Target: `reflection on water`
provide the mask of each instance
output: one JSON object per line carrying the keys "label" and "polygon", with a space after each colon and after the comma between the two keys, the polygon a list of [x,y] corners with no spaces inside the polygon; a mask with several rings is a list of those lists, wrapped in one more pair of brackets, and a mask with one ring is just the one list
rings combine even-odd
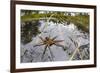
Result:
{"label": "reflection on water", "polygon": [[39,21],[31,21],[33,22],[28,21],[23,23],[22,22],[21,29],[21,42],[24,44],[26,44],[30,42],[31,40],[32,42],[32,37],[37,35],[40,31],[39,32],[38,26],[40,25]]}
{"label": "reflection on water", "polygon": [[[25,63],[28,62],[41,62],[56,61],[60,61],[77,60],[85,60],[89,59],[89,42],[90,44],[89,39],[90,41],[89,37],[89,33],[85,32],[80,29],[76,28],[78,27],[71,23],[70,24],[64,23],[54,23],[53,21],[47,22],[40,20],[42,21],[38,21],[26,22],[22,23],[21,30],[21,62]],[[49,48],[47,47],[46,51],[45,48],[45,44],[41,45],[40,45],[43,40],[41,40],[47,38],[45,37],[49,37],[51,40],[51,38],[56,37],[55,40],[63,40],[63,42],[61,42],[57,43],[61,45],[64,47],[59,47],[59,45],[55,45],[49,46]],[[53,42],[50,40],[49,40],[49,42]],[[35,45],[39,45],[40,46],[35,46]],[[43,53],[44,55],[42,58]],[[42,38],[42,39],[40,38],[41,36]]]}

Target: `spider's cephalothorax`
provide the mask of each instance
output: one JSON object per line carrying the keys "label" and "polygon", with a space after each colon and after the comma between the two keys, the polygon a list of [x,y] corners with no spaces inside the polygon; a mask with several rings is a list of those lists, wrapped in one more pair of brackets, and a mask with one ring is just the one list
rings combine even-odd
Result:
{"label": "spider's cephalothorax", "polygon": [[40,38],[42,42],[41,42],[33,47],[45,45],[42,57],[43,60],[43,58],[47,48],[49,48],[51,55],[52,57],[52,51],[51,53],[50,47],[53,45],[64,48],[64,46],[59,44],[59,42],[62,42],[64,40],[54,40],[58,37],[49,38],[51,37],[46,37],[43,39],[42,37],[38,37]]}
{"label": "spider's cephalothorax", "polygon": [[[52,45],[56,44],[57,41],[54,41],[54,40],[47,37],[46,36],[44,42],[43,40],[44,45],[52,46]],[[60,41],[59,40],[59,42],[60,42]]]}

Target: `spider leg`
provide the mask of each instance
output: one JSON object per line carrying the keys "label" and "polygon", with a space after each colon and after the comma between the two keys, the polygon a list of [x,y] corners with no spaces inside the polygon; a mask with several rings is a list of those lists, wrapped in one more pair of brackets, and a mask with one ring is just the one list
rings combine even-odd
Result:
{"label": "spider leg", "polygon": [[32,46],[35,47],[44,45],[44,43],[39,44]]}
{"label": "spider leg", "polygon": [[48,46],[49,45],[46,45],[43,52],[41,59],[41,61],[44,57],[46,50]]}
{"label": "spider leg", "polygon": [[53,44],[64,49],[65,51],[65,47],[63,45],[57,44]]}
{"label": "spider leg", "polygon": [[51,39],[54,40],[58,37],[56,36]]}
{"label": "spider leg", "polygon": [[40,35],[39,37],[43,42],[44,40]]}
{"label": "spider leg", "polygon": [[52,59],[53,62],[53,58],[54,56],[49,46],[48,49],[49,49]]}
{"label": "spider leg", "polygon": [[65,41],[63,40],[55,40],[54,42],[56,43]]}

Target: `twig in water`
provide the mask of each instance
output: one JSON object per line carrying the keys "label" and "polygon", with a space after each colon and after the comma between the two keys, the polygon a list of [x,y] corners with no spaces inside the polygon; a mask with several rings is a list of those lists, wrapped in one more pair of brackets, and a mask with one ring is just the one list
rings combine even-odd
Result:
{"label": "twig in water", "polygon": [[78,52],[80,56],[81,60],[82,60],[82,56],[79,50],[79,42],[78,45],[74,52],[73,53],[69,60],[72,60],[76,53]]}

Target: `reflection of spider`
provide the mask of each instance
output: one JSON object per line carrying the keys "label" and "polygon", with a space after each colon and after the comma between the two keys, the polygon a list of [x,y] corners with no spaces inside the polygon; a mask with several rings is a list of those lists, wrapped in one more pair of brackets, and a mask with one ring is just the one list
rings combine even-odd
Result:
{"label": "reflection of spider", "polygon": [[[51,37],[45,37],[45,39],[42,38],[42,37],[38,37],[40,38],[42,42],[41,42],[33,47],[40,46],[45,45],[45,46],[41,59],[43,59],[46,51],[47,49],[47,47],[50,51],[52,58],[53,56],[53,55],[50,49],[50,46],[54,45],[64,48],[64,46],[59,44],[59,42],[62,42],[64,40],[54,40],[58,37],[49,38]],[[53,58],[52,59],[53,61]]]}

